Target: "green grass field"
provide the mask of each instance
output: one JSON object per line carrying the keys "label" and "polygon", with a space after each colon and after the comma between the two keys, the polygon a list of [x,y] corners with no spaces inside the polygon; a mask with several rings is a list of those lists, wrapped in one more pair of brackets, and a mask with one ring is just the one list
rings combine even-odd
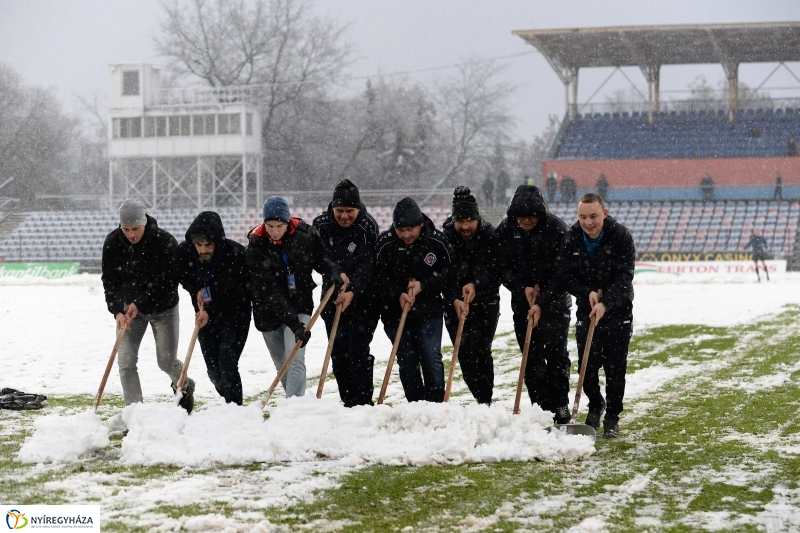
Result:
{"label": "green grass field", "polygon": [[[597,442],[594,456],[579,463],[507,463],[425,467],[371,467],[328,475],[330,488],[318,490],[312,498],[284,499],[259,491],[262,481],[280,476],[286,465],[259,464],[207,470],[124,466],[118,462],[120,438],[113,436],[111,449],[103,456],[72,464],[24,465],[14,460],[25,438],[33,433],[33,421],[44,413],[75,413],[92,404],[87,396],[52,397],[46,411],[0,412],[0,501],[10,504],[103,503],[103,531],[195,530],[326,531],[659,531],[800,531],[800,385],[799,307],[793,307],[767,321],[738,327],[669,326],[635,332],[629,358],[629,387],[645,388],[628,401],[621,422],[621,439]],[[513,344],[496,351],[497,396],[507,399],[513,395],[519,356]],[[208,498],[162,502],[156,489],[169,487],[178,494],[183,486],[208,485]],[[122,410],[120,398],[108,397],[99,413],[105,418]]]}

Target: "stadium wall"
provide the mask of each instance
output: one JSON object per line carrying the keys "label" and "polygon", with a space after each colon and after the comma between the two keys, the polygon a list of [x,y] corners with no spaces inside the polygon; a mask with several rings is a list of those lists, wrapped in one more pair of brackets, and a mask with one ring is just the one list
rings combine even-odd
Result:
{"label": "stadium wall", "polygon": [[694,158],[672,159],[647,159],[625,160],[620,159],[598,160],[546,160],[543,164],[543,174],[546,178],[553,171],[560,178],[565,175],[571,176],[577,183],[579,189],[590,190],[595,189],[595,183],[601,172],[608,178],[610,189],[675,188],[699,188],[701,178],[706,172],[713,178],[715,187],[774,187],[776,172],[782,176],[784,191],[789,187],[800,186],[800,157],[755,157],[751,158]]}

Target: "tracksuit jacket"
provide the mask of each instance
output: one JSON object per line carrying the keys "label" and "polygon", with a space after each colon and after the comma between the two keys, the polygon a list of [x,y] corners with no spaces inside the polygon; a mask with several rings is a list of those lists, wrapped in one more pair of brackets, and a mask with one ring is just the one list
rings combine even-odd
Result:
{"label": "tracksuit jacket", "polygon": [[423,215],[423,227],[419,237],[413,244],[407,245],[396,235],[394,225],[379,235],[376,247],[376,292],[380,293],[381,316],[386,326],[397,327],[403,309],[399,305],[399,296],[407,290],[408,283],[412,278],[420,282],[422,291],[417,297],[407,317],[408,322],[418,325],[435,318],[442,317],[444,301],[443,293],[447,294],[447,303],[451,305],[454,300],[451,284],[452,266],[452,250],[445,237],[427,216]]}

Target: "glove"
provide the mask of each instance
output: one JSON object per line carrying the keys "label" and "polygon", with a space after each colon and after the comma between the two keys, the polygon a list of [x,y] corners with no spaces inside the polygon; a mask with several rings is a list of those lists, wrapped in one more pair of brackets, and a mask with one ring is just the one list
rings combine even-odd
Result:
{"label": "glove", "polygon": [[305,347],[310,339],[311,335],[311,331],[305,331],[305,326],[301,323],[297,323],[299,324],[292,328],[296,341],[301,341],[301,348]]}
{"label": "glove", "polygon": [[336,289],[334,289],[338,292],[344,284],[344,280],[339,276],[335,276],[331,279]]}

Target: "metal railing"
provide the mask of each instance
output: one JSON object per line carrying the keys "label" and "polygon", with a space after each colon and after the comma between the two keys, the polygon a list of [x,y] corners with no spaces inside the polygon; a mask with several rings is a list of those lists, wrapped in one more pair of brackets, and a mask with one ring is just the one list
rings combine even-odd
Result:
{"label": "metal railing", "polygon": [[[680,112],[715,111],[721,110],[727,113],[728,105],[728,99],[700,99],[696,100],[665,100],[660,102],[659,111],[668,113],[672,111]],[[578,104],[578,114],[630,113],[637,112],[641,114],[647,114],[649,110],[647,101],[632,101],[628,102],[607,102]],[[739,110],[757,109],[800,109],[800,97],[774,98],[759,97],[751,99],[739,99]]]}
{"label": "metal railing", "polygon": [[157,90],[152,107],[169,106],[190,106],[232,104],[254,104],[257,90],[261,86],[245,85],[243,86],[208,87],[180,88],[166,88]]}

